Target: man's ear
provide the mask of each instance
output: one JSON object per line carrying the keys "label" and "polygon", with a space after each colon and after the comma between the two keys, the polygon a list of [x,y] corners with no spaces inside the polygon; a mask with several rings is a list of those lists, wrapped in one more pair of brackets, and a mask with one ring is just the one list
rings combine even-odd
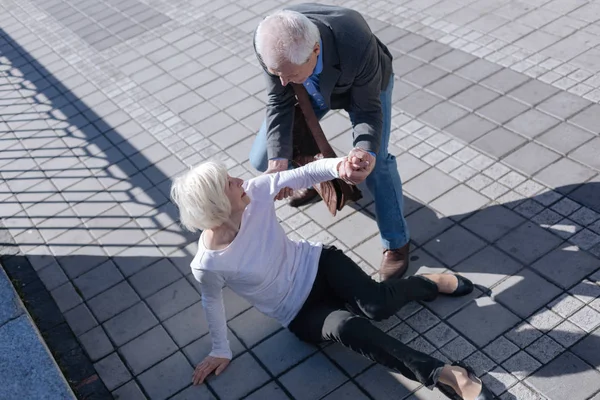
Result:
{"label": "man's ear", "polygon": [[318,43],[316,43],[313,49],[313,50],[317,56],[320,54],[320,44]]}

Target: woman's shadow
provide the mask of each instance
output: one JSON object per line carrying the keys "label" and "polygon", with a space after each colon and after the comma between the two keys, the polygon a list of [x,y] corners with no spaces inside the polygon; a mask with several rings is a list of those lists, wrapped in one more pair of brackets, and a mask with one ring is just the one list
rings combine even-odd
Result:
{"label": "woman's shadow", "polygon": [[[600,229],[600,182],[560,187],[553,191],[544,191],[532,197],[503,204],[495,204],[463,214],[444,216],[418,201],[405,197],[405,211],[412,240],[411,264],[407,275],[430,272],[455,272],[466,276],[476,284],[475,292],[464,298],[438,298],[433,302],[420,304],[398,313],[407,324],[406,328],[422,333],[426,342],[418,341],[415,345],[440,357],[452,360],[465,359],[498,395],[517,383],[516,377],[551,399],[587,399],[600,389],[600,333],[600,278],[597,272],[600,267]],[[362,191],[366,198],[353,207],[372,217],[368,191]],[[508,399],[518,399],[527,389],[519,385],[506,395]],[[353,251],[374,264],[379,258],[368,254],[359,247]],[[440,335],[425,331],[440,321],[443,328],[436,328]],[[419,390],[414,398],[420,398]]]}

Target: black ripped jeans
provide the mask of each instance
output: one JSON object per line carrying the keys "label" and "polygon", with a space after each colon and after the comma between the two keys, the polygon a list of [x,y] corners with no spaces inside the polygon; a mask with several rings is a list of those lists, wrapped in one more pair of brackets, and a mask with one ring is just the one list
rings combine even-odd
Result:
{"label": "black ripped jeans", "polygon": [[335,247],[324,247],[320,258],[318,272],[309,296],[298,314],[287,327],[301,340],[313,343],[319,343],[325,341],[335,341],[390,369],[398,372],[410,379],[431,387],[435,385],[445,364],[441,361],[411,348],[377,328],[369,320],[379,321],[388,318],[409,302],[419,300],[431,301],[438,296],[437,285],[426,278],[415,276],[403,279],[378,283],[366,274],[356,263]]}

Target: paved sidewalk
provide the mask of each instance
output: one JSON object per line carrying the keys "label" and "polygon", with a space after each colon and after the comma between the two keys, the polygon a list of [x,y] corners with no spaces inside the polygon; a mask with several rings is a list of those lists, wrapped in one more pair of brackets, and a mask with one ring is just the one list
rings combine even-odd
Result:
{"label": "paved sidewalk", "polygon": [[[252,51],[251,34],[264,14],[294,2],[279,1],[173,0],[0,0],[0,216],[17,246],[1,247],[3,252],[31,262],[115,399],[439,399],[443,396],[375,365],[334,344],[319,349],[302,343],[228,290],[225,296],[234,360],[225,373],[200,387],[190,387],[193,366],[208,353],[210,345],[198,290],[188,268],[198,236],[184,232],[168,199],[171,178],[202,160],[217,159],[230,167],[232,175],[248,178],[257,174],[248,163],[249,147],[265,113],[264,81]],[[327,2],[358,9],[394,55],[395,85],[391,152],[397,157],[413,244],[411,272],[454,270],[492,291],[407,307],[380,326],[411,346],[444,359],[464,359],[502,399],[600,400],[600,104],[600,4],[584,0],[384,0],[373,2],[336,0]],[[374,273],[382,254],[369,196],[332,218],[321,203],[297,211],[280,202],[277,213],[290,236],[331,243],[346,250],[368,273]],[[323,119],[324,132],[341,155],[352,146],[349,117],[343,112],[334,112]]]}

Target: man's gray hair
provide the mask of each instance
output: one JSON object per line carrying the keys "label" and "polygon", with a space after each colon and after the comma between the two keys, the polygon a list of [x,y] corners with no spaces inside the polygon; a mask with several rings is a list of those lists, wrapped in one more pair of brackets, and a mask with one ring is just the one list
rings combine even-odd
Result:
{"label": "man's gray hair", "polygon": [[319,42],[320,38],[319,28],[304,15],[298,12],[287,10],[282,10],[266,17],[259,25],[256,32],[255,41],[256,50],[260,58],[267,68],[278,68],[282,63],[289,62],[295,65],[300,65],[306,62],[314,48],[315,44]]}

